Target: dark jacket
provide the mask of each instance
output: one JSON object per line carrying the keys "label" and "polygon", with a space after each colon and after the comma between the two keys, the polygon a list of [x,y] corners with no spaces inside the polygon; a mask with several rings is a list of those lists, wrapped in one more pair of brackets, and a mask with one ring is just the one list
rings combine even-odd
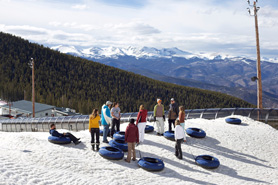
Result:
{"label": "dark jacket", "polygon": [[139,141],[139,134],[138,129],[136,125],[132,123],[129,123],[129,124],[126,129],[125,134],[125,142],[131,143],[136,142],[138,143]]}
{"label": "dark jacket", "polygon": [[[148,113],[146,109],[142,110],[141,109],[138,113],[136,123],[136,125],[141,122],[146,122],[147,113]],[[139,120],[140,118],[140,122]]]}
{"label": "dark jacket", "polygon": [[178,107],[177,103],[173,103],[175,104],[170,104],[169,112],[168,117],[170,119],[176,119],[178,117],[179,113]]}
{"label": "dark jacket", "polygon": [[57,137],[63,137],[65,136],[57,131],[55,130],[57,129],[50,129],[49,134],[50,132],[50,135]]}

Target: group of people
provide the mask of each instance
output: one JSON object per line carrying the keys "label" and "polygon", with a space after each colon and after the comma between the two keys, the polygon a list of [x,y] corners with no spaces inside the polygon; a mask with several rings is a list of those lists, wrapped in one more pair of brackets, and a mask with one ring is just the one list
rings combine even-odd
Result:
{"label": "group of people", "polygon": [[[101,107],[101,116],[100,118],[98,109],[93,109],[92,113],[89,117],[89,131],[91,135],[91,142],[92,150],[97,151],[99,150],[100,143],[99,138],[100,132],[99,125],[100,120],[103,127],[103,143],[109,143],[107,138],[109,133],[109,128],[111,124],[110,135],[112,138],[114,133],[120,131],[120,124],[121,112],[118,101],[113,103],[108,101]],[[144,137],[147,120],[147,115],[148,111],[144,107],[144,105],[140,105],[140,106],[136,121],[133,119],[131,119],[129,124],[126,129],[125,134],[125,141],[128,145],[128,154],[127,159],[125,159],[126,162],[130,162],[132,156],[132,160],[136,160],[135,147],[136,143],[138,145],[144,142]],[[172,125],[175,129],[175,138],[176,142],[175,149],[175,154],[179,159],[183,159],[182,158],[181,142],[186,141],[185,136],[185,132],[184,128],[185,124],[185,110],[183,106],[178,107],[177,103],[175,101],[172,97],[168,117],[168,130],[172,132]],[[165,116],[164,106],[161,99],[157,99],[157,103],[154,108],[154,121],[156,122],[157,130],[157,135],[162,136],[164,132],[164,128]],[[65,133],[61,134],[57,132],[54,123],[51,127],[50,134],[54,136],[61,137],[69,137],[75,144],[79,144],[81,141],[70,133]]]}
{"label": "group of people", "polygon": [[[168,130],[172,132],[172,125],[173,125],[175,129],[174,134],[175,132],[175,142],[176,140],[175,149],[175,155],[180,159],[182,159],[182,153],[181,144],[182,142],[186,142],[185,131],[185,110],[184,106],[182,106],[178,107],[177,103],[176,103],[174,98],[171,98],[171,102],[169,106],[168,121]],[[156,122],[157,126],[157,135],[162,136],[164,132],[164,121],[165,123],[164,107],[161,99],[157,99],[157,105],[155,105],[154,110],[154,121]]]}

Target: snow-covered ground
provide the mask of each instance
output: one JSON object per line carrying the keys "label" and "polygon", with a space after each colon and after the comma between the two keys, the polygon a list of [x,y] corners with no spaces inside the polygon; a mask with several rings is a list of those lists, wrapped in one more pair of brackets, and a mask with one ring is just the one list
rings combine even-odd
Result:
{"label": "snow-covered ground", "polygon": [[[263,123],[255,121],[245,117],[240,117],[244,123],[240,125],[232,125],[225,123],[224,117],[216,120],[195,119],[186,121],[186,127],[196,127],[204,129],[207,133],[207,137],[203,139],[187,138],[187,144],[182,143],[183,156],[183,160],[177,159],[174,155],[174,142],[166,139],[161,136],[157,136],[153,133],[145,135],[145,142],[137,147],[137,158],[139,158],[138,149],[143,156],[162,158],[165,164],[165,169],[160,172],[148,172],[138,167],[136,162],[127,163],[123,160],[117,161],[113,161],[102,158],[99,154],[91,150],[90,143],[90,136],[88,131],[73,132],[77,137],[81,137],[82,143],[76,146],[74,144],[62,145],[55,145],[47,141],[48,133],[30,133],[26,132],[18,133],[14,133],[0,132],[0,184],[62,184],[79,184],[169,184],[278,184],[278,131]],[[198,155],[207,154],[215,156],[219,159],[221,164],[219,168],[214,170],[206,170],[195,164],[192,155]],[[124,130],[127,124],[121,124],[121,130]],[[107,144],[100,144],[104,146]]]}

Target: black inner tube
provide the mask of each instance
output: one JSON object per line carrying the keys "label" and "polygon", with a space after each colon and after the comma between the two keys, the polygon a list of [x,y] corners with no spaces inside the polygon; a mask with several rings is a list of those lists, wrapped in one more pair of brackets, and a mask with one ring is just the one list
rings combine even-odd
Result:
{"label": "black inner tube", "polygon": [[158,160],[153,158],[144,158],[145,161],[152,163],[158,163]]}
{"label": "black inner tube", "polygon": [[215,159],[214,158],[210,156],[202,156],[203,159],[211,161]]}
{"label": "black inner tube", "polygon": [[119,149],[112,147],[106,147],[107,150],[110,151],[116,152],[120,150]]}
{"label": "black inner tube", "polygon": [[123,144],[126,142],[124,140],[116,139],[115,142]]}
{"label": "black inner tube", "polygon": [[121,132],[123,131],[119,132],[120,135],[125,135],[125,132]]}
{"label": "black inner tube", "polygon": [[201,132],[201,130],[197,128],[192,128],[192,130],[197,132]]}

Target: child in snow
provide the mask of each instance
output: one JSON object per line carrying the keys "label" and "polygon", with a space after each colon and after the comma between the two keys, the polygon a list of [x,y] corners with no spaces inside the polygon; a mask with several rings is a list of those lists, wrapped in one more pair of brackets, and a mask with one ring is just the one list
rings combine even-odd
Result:
{"label": "child in snow", "polygon": [[62,134],[57,131],[56,132],[56,128],[55,124],[51,124],[50,128],[51,128],[49,131],[50,135],[57,137],[68,137],[72,140],[70,141],[73,141],[76,146],[78,144],[82,141],[78,141],[80,140],[80,138],[76,138],[75,136],[68,132],[66,133],[62,133]]}
{"label": "child in snow", "polygon": [[180,124],[180,122],[181,121],[177,120],[175,122],[175,138],[176,142],[175,147],[175,154],[177,158],[181,159],[183,158],[182,153],[181,144],[183,141],[184,140],[185,142],[185,135],[184,130]]}
{"label": "child in snow", "polygon": [[[96,145],[97,152],[99,149],[99,143],[100,145],[99,138],[99,125],[100,117],[98,113],[98,109],[94,109],[92,113],[89,118],[89,131],[91,134],[91,140],[92,150],[96,151],[95,150],[95,145]],[[95,141],[94,134],[95,136],[96,134],[96,144]]]}
{"label": "child in snow", "polygon": [[125,134],[125,141],[128,145],[128,152],[127,159],[124,160],[129,163],[130,163],[131,157],[132,154],[132,160],[135,161],[136,159],[136,157],[135,144],[139,142],[139,135],[137,126],[134,124],[135,120],[133,119],[132,118],[129,124],[126,129]]}

